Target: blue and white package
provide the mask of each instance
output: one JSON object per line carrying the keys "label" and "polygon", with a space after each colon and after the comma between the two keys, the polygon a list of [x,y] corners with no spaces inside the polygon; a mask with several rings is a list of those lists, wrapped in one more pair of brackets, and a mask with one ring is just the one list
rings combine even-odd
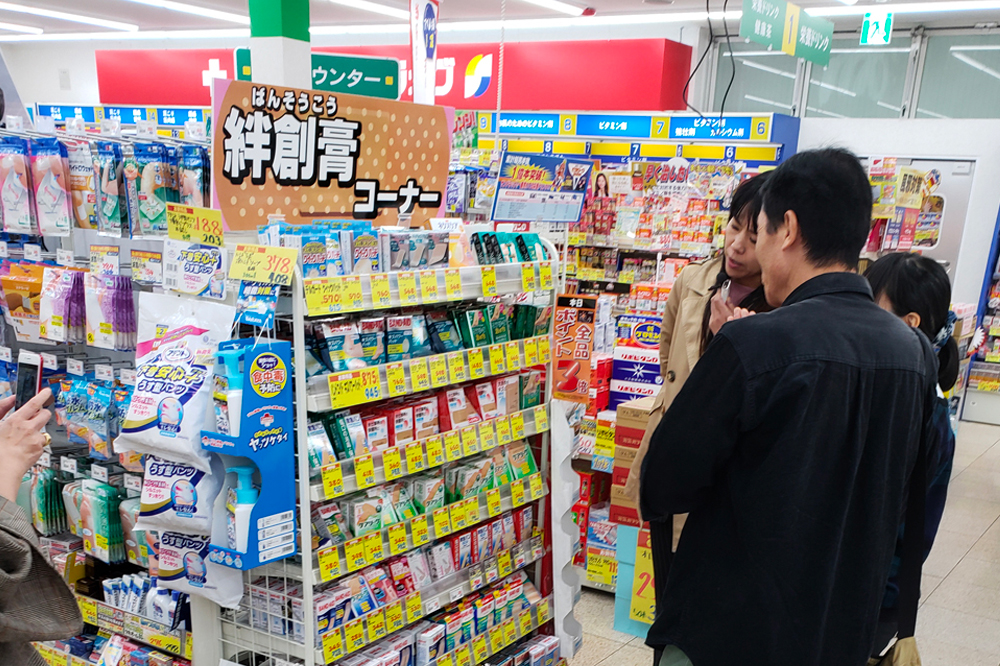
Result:
{"label": "blue and white package", "polygon": [[227,608],[237,608],[243,595],[242,571],[217,564],[208,560],[210,537],[164,532],[160,537],[158,587],[201,596]]}
{"label": "blue and white package", "polygon": [[242,323],[263,328],[272,329],[274,325],[274,319],[280,286],[272,284],[247,281],[241,281],[237,303],[237,323]]}
{"label": "blue and white package", "polygon": [[145,461],[145,473],[143,479],[139,519],[135,529],[162,531],[182,531],[187,533],[210,536],[212,532],[213,509],[225,476],[225,468],[219,457],[212,455],[212,473],[206,473],[192,466],[147,455]]}
{"label": "blue and white package", "polygon": [[640,349],[659,349],[661,334],[661,318],[637,315],[623,315],[618,318],[616,347],[632,347]]}

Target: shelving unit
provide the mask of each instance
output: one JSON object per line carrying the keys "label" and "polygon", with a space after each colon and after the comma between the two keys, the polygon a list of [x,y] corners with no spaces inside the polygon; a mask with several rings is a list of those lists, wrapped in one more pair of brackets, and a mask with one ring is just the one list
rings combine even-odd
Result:
{"label": "shelving unit", "polygon": [[190,659],[193,653],[192,635],[186,632],[172,630],[169,626],[114,607],[102,602],[77,594],[76,599],[85,623],[97,626],[99,629],[121,634],[129,638],[146,644],[159,650]]}

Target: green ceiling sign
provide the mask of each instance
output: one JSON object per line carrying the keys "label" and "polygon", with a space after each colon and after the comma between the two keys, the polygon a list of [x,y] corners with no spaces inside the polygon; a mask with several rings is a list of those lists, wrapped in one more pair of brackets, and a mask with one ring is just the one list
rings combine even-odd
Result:
{"label": "green ceiling sign", "polygon": [[800,7],[783,0],[743,0],[743,9],[740,25],[739,35],[771,49],[780,49],[784,52],[824,66],[828,64],[832,45],[833,23],[810,15],[801,11]]}
{"label": "green ceiling sign", "polygon": [[[313,52],[311,61],[312,71],[312,88],[316,90],[355,94],[396,100],[399,96],[399,66],[397,60],[389,58],[375,58]],[[252,80],[252,72],[250,62],[250,50],[246,48],[236,48],[235,54],[237,80]]]}

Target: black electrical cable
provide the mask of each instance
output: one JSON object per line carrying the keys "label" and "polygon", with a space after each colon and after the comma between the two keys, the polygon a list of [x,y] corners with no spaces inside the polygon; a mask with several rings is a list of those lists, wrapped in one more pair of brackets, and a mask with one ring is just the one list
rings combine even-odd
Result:
{"label": "black electrical cable", "polygon": [[688,91],[691,82],[703,63],[713,45],[714,37],[711,21],[709,17],[710,8],[709,5],[710,0],[706,0],[706,20],[708,24],[709,38],[706,48],[702,54],[684,86],[682,94],[686,107],[695,111],[699,117],[704,118],[704,115],[688,101]]}
{"label": "black electrical cable", "polygon": [[720,129],[724,113],[726,102],[735,78],[735,60],[731,45],[730,34],[725,17],[729,0],[724,0],[723,9],[723,21],[727,46],[731,62],[731,77],[722,100],[719,113]]}

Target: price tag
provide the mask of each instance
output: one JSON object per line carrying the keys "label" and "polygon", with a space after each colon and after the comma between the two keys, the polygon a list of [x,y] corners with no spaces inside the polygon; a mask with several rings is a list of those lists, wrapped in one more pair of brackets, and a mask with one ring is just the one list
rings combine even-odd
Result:
{"label": "price tag", "polygon": [[413,392],[420,392],[431,388],[430,377],[428,367],[427,359],[422,358],[418,359],[414,359],[410,361],[410,379]]}
{"label": "price tag", "polygon": [[496,436],[494,426],[494,422],[491,420],[479,423],[479,438],[481,449],[485,451],[490,449],[496,446]]}
{"label": "price tag", "polygon": [[373,303],[373,307],[377,309],[388,308],[392,306],[392,302],[390,284],[388,275],[383,273],[371,274],[369,277]]}
{"label": "price tag", "polygon": [[493,266],[481,266],[481,275],[483,296],[488,297],[493,297],[498,295],[496,276],[495,269]]}
{"label": "price tag", "polygon": [[124,474],[124,485],[126,489],[137,492],[141,492],[143,476],[134,474]]}
{"label": "price tag", "polygon": [[42,258],[41,253],[41,248],[39,244],[26,243],[23,247],[25,259],[31,261],[41,261]]}
{"label": "price tag", "polygon": [[97,602],[93,600],[80,596],[77,596],[77,602],[84,622],[93,625],[97,625]]}
{"label": "price tag", "polygon": [[91,467],[91,477],[96,480],[107,483],[108,479],[108,469],[104,466],[93,464]]}
{"label": "price tag", "polygon": [[120,251],[119,247],[115,246],[99,245],[90,245],[90,272],[95,275],[108,276],[114,276],[120,274],[120,262],[119,264]]}
{"label": "price tag", "polygon": [[518,619],[520,632],[522,636],[526,635],[532,631],[532,620],[530,610],[526,610],[520,614]]}
{"label": "price tag", "polygon": [[370,367],[357,370],[328,374],[328,383],[332,409],[337,410],[360,404],[378,401],[384,397],[382,393],[380,376],[378,367]]}
{"label": "price tag", "polygon": [[[4,361],[10,363],[12,362],[12,352],[11,348],[4,346],[0,346],[0,361]],[[67,363],[73,363],[73,366],[79,368],[79,372],[74,374],[83,375],[83,362],[73,359],[69,359]]]}
{"label": "price tag", "polygon": [[449,505],[451,532],[457,532],[463,529],[467,526],[465,508],[465,503],[463,501]]}
{"label": "price tag", "polygon": [[419,515],[410,520],[411,535],[414,547],[426,544],[429,540],[429,536],[427,524],[427,519],[425,515]]}
{"label": "price tag", "polygon": [[365,645],[365,638],[364,621],[360,617],[359,619],[346,623],[344,627],[344,634],[347,653],[351,653],[356,651]]}
{"label": "price tag", "polygon": [[298,252],[297,248],[267,246],[247,244],[237,244],[229,269],[228,278],[235,280],[261,282],[283,286],[290,286],[298,257]]}
{"label": "price tag", "polygon": [[406,446],[407,471],[411,474],[421,471],[425,468],[423,449],[423,445],[419,442],[412,442]]}
{"label": "price tag", "polygon": [[127,368],[123,368],[119,370],[119,378],[122,384],[130,386],[134,386],[136,382],[136,370]]}
{"label": "price tag", "polygon": [[304,279],[304,291],[308,315],[314,316],[340,312],[342,308],[341,286],[344,278],[338,277]]}
{"label": "price tag", "polygon": [[390,555],[395,555],[407,551],[407,535],[404,523],[396,523],[388,528],[389,544]]}
{"label": "price tag", "polygon": [[56,250],[57,264],[66,267],[71,267],[75,263],[73,251],[60,248]]}
{"label": "price tag", "polygon": [[168,238],[188,242],[196,242],[217,247],[223,247],[223,233],[221,211],[205,208],[184,206],[176,203],[167,203]]}
{"label": "price tag", "polygon": [[490,345],[489,351],[490,357],[490,371],[492,375],[501,374],[506,371],[506,366],[504,360],[504,348],[502,344]]}
{"label": "price tag", "polygon": [[522,568],[527,562],[526,555],[523,549],[519,547],[515,547],[512,551],[514,554],[514,567],[518,569]]}
{"label": "price tag", "polygon": [[500,489],[492,489],[487,492],[487,510],[489,517],[495,517],[501,513],[501,493]]}
{"label": "price tag", "polygon": [[388,632],[392,633],[404,627],[404,616],[403,601],[398,601],[386,607],[385,612],[385,618]]}
{"label": "price tag", "polygon": [[343,312],[349,312],[364,310],[364,304],[361,277],[357,275],[342,277],[341,290],[341,307]]}
{"label": "price tag", "polygon": [[455,384],[467,381],[468,379],[466,371],[464,355],[464,351],[456,351],[447,354],[448,377],[450,384]]}
{"label": "price tag", "polygon": [[461,433],[463,456],[469,456],[480,451],[480,446],[477,431],[477,427],[473,425],[474,426],[468,426],[462,429]]}
{"label": "price tag", "polygon": [[535,274],[536,264],[532,263],[521,263],[521,270],[522,290],[525,292],[532,292],[537,290],[536,273]]}
{"label": "price tag", "polygon": [[344,494],[344,484],[341,463],[337,462],[323,467],[321,471],[324,499],[332,499]]}
{"label": "price tag", "polygon": [[499,580],[499,574],[497,570],[497,563],[495,557],[488,562],[486,569],[486,574],[487,582],[491,584]]}
{"label": "price tag", "polygon": [[538,624],[541,625],[549,620],[549,614],[550,610],[549,606],[549,602],[547,599],[540,602],[537,607]]}
{"label": "price tag", "polygon": [[491,651],[494,653],[498,652],[504,648],[503,640],[503,634],[501,626],[496,626],[489,631],[489,636]]}
{"label": "price tag", "polygon": [[548,431],[549,426],[546,407],[543,405],[539,405],[534,408],[533,412],[536,434]]}
{"label": "price tag", "polygon": [[0,257],[6,258],[10,256],[9,255],[8,245],[6,241],[0,241]]}
{"label": "price tag", "polygon": [[351,572],[358,570],[368,565],[367,561],[364,541],[363,537],[347,541],[345,545],[345,555],[347,562],[348,571]]}
{"label": "price tag", "polygon": [[381,532],[374,532],[364,536],[365,555],[369,564],[374,564],[385,558],[385,547]]}
{"label": "price tag", "polygon": [[408,622],[412,623],[423,616],[423,609],[421,597],[421,593],[418,591],[407,597],[406,601],[407,615]]}
{"label": "price tag", "polygon": [[537,343],[539,358],[540,363],[547,363],[551,361],[551,355],[550,342],[547,336],[538,337],[538,345]]}
{"label": "price tag", "polygon": [[541,290],[549,290],[553,289],[553,271],[551,262],[543,262],[539,265],[540,285]]}
{"label": "price tag", "polygon": [[525,360],[525,364],[528,368],[539,364],[537,345],[537,340],[534,338],[529,338],[524,340],[523,344]]}
{"label": "price tag", "polygon": [[391,481],[404,475],[400,449],[396,447],[391,447],[384,450],[382,454],[383,469],[386,480]]}
{"label": "price tag", "polygon": [[388,387],[388,393],[390,397],[395,397],[407,394],[406,381],[406,377],[403,363],[399,362],[389,364],[385,367]]}
{"label": "price tag", "polygon": [[334,579],[341,574],[341,569],[340,558],[338,548],[336,546],[320,550],[318,555],[321,581],[326,582]]}
{"label": "price tag", "polygon": [[512,503],[515,508],[521,506],[527,502],[526,497],[524,484],[522,480],[515,480],[510,484],[510,488],[512,497]]}
{"label": "price tag", "polygon": [[514,440],[522,439],[525,437],[524,414],[523,412],[516,412],[509,417],[510,423],[511,434]]}
{"label": "price tag", "polygon": [[435,510],[432,515],[435,535],[435,538],[438,539],[451,533],[450,515],[447,507]]}
{"label": "price tag", "polygon": [[438,279],[437,272],[433,270],[427,270],[419,272],[419,276],[421,295],[421,302],[425,304],[434,303],[439,301],[438,288]]}
{"label": "price tag", "polygon": [[521,368],[521,364],[520,343],[517,341],[511,341],[505,344],[507,370],[512,371],[517,370]]}
{"label": "price tag", "polygon": [[58,361],[57,357],[53,354],[41,352],[40,356],[42,363],[44,369],[54,370],[58,370]]}
{"label": "price tag", "polygon": [[455,655],[455,662],[456,666],[472,666],[472,659],[468,645],[463,645],[456,650]]}
{"label": "price tag", "polygon": [[379,609],[365,616],[368,633],[368,641],[378,640],[386,635],[386,619],[383,610]]}
{"label": "price tag", "polygon": [[373,458],[372,453],[357,457],[354,461],[354,465],[356,482],[359,489],[364,489],[372,486],[376,484]]}
{"label": "price tag", "polygon": [[396,273],[398,289],[401,303],[404,306],[417,305],[419,301],[418,296],[415,273],[411,272],[400,272]]}
{"label": "price tag", "polygon": [[485,580],[481,565],[475,565],[472,569],[470,575],[470,585],[473,591],[477,590],[483,586]]}
{"label": "price tag", "polygon": [[459,300],[463,299],[462,290],[461,274],[459,269],[445,269],[445,287],[447,300]]}
{"label": "price tag", "polygon": [[322,641],[324,662],[328,664],[344,656],[343,647],[343,640],[340,628],[336,628],[322,635]]}
{"label": "price tag", "polygon": [[502,623],[505,646],[513,643],[516,638],[516,631],[513,618]]}
{"label": "price tag", "polygon": [[509,417],[502,417],[496,420],[496,430],[498,443],[502,445],[507,444],[513,441],[511,434],[511,427]]}
{"label": "price tag", "polygon": [[75,459],[65,456],[60,456],[60,469],[65,472],[69,473],[76,474],[77,470],[77,462]]}
{"label": "price tag", "polygon": [[466,524],[472,526],[480,521],[480,515],[479,496],[467,499],[465,508],[466,516]]}
{"label": "price tag", "polygon": [[429,358],[430,376],[431,387],[436,388],[445,386],[449,383],[445,355],[436,355]]}
{"label": "price tag", "polygon": [[475,661],[477,664],[481,663],[487,659],[489,655],[486,638],[486,635],[480,635],[473,639],[473,650]]}
{"label": "price tag", "polygon": [[450,462],[458,459],[462,457],[461,441],[459,431],[453,430],[443,434],[446,459]]}
{"label": "price tag", "polygon": [[483,377],[486,375],[482,352],[482,348],[476,347],[467,351],[467,353],[469,364],[469,375],[471,379],[478,379]]}
{"label": "price tag", "polygon": [[102,364],[94,365],[95,377],[98,381],[114,382],[114,371],[112,366]]}
{"label": "price tag", "polygon": [[427,439],[425,443],[427,453],[428,467],[435,467],[444,464],[445,460],[445,454],[441,436],[440,435]]}
{"label": "price tag", "polygon": [[510,552],[505,550],[498,554],[497,559],[498,569],[500,577],[504,578],[508,576],[512,573],[512,567],[510,555]]}
{"label": "price tag", "polygon": [[51,453],[44,451],[39,456],[37,464],[43,467],[51,467]]}
{"label": "price tag", "polygon": [[544,493],[543,481],[540,473],[537,473],[529,477],[530,493],[532,499],[538,499],[542,497]]}
{"label": "price tag", "polygon": [[464,595],[462,586],[458,586],[449,591],[449,598],[451,602],[455,602],[461,599]]}
{"label": "price tag", "polygon": [[447,654],[440,656],[436,662],[436,666],[456,666],[454,661],[454,657],[453,653],[447,653]]}

